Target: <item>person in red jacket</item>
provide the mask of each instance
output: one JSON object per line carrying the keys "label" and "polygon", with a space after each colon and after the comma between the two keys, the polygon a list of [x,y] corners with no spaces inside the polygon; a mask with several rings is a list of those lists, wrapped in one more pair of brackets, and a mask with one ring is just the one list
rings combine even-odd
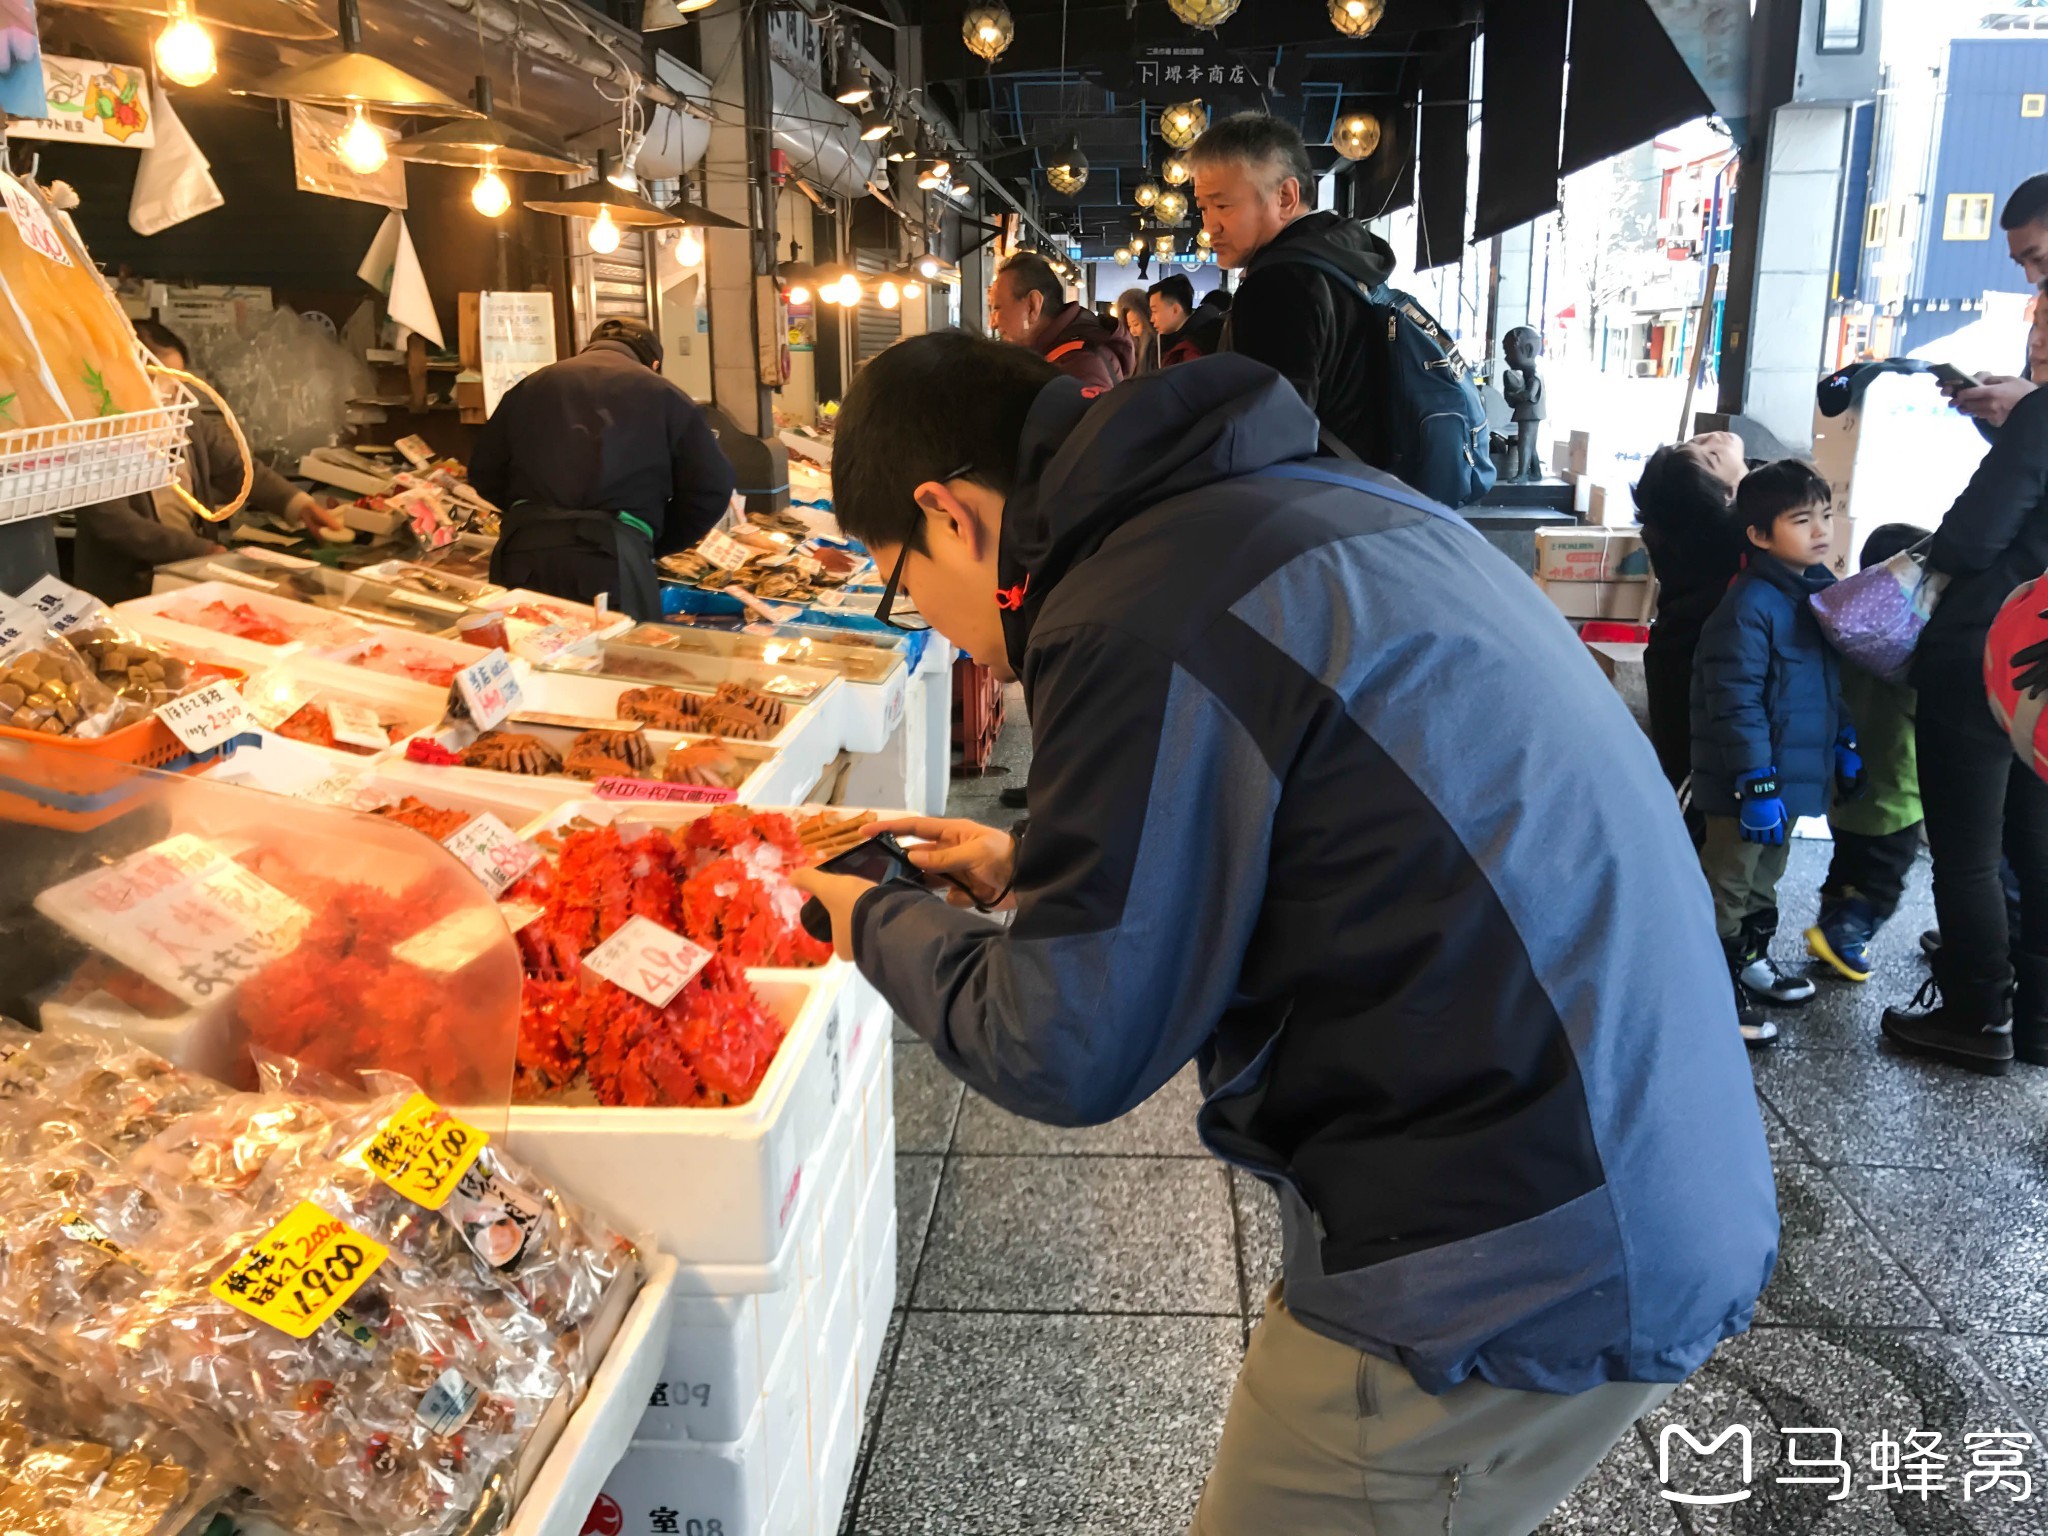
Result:
{"label": "person in red jacket", "polygon": [[1123,327],[1075,302],[1068,302],[1059,276],[1042,255],[1027,251],[1014,254],[1002,264],[988,290],[991,327],[1004,340],[1026,346],[1084,385],[1108,390],[1136,372],[1135,347]]}

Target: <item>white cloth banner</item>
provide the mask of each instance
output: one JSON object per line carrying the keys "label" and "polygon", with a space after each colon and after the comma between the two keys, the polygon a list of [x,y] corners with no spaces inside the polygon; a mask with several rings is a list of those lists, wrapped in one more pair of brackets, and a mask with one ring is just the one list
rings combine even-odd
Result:
{"label": "white cloth banner", "polygon": [[155,136],[153,144],[140,153],[128,220],[137,233],[146,237],[224,205],[224,195],[210,174],[210,163],[174,112],[167,94],[160,87],[154,90]]}
{"label": "white cloth banner", "polygon": [[404,217],[395,210],[389,213],[357,271],[360,278],[386,296],[388,314],[404,330],[419,333],[438,349],[444,348],[443,334]]}

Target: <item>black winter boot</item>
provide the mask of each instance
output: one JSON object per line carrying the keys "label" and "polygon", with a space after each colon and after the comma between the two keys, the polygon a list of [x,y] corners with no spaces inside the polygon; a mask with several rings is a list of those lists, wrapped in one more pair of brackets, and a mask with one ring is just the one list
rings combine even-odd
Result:
{"label": "black winter boot", "polygon": [[1749,961],[1746,940],[1739,938],[1721,940],[1729,967],[1739,1029],[1745,1045],[1752,1049],[1768,1046],[1776,1040],[1778,1033],[1777,1025],[1759,1015],[1751,1005],[1749,996],[1741,980],[1741,973]]}
{"label": "black winter boot", "polygon": [[2002,986],[1973,981],[1949,986],[1937,975],[1928,977],[1908,1008],[1887,1008],[1880,1025],[1884,1035],[1900,1048],[1989,1075],[2005,1075],[2014,1059],[2013,1029],[2010,1017],[2010,996]]}
{"label": "black winter boot", "polygon": [[2015,958],[2016,980],[2012,1025],[2014,1054],[2017,1060],[2036,1066],[2048,1066],[2048,956],[2022,955]]}
{"label": "black winter boot", "polygon": [[1740,941],[1744,947],[1744,963],[1738,970],[1738,981],[1757,999],[1776,1006],[1796,1006],[1806,1003],[1816,994],[1813,981],[1782,971],[1769,954],[1779,923],[1778,909],[1772,908],[1744,920]]}

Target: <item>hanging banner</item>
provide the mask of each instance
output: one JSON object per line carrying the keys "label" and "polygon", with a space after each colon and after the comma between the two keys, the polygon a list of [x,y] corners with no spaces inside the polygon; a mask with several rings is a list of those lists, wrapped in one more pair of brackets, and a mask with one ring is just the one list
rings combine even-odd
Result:
{"label": "hanging banner", "polygon": [[[350,123],[350,115],[295,102],[290,104],[296,185],[303,191],[401,209],[408,207],[404,161],[393,158],[377,171],[363,174],[348,167],[337,147],[337,140]],[[400,137],[399,131],[371,120],[389,144]]]}
{"label": "hanging banner", "polygon": [[444,348],[443,334],[404,217],[394,209],[385,220],[358,269],[358,276],[385,296],[387,313],[403,329],[420,333],[437,349]]}
{"label": "hanging banner", "polygon": [[38,40],[38,25],[33,0],[0,0],[0,114],[40,119],[47,111]]}
{"label": "hanging banner", "polygon": [[47,105],[43,116],[8,123],[7,132],[12,137],[56,140],[142,150],[156,143],[155,116],[147,72],[139,67],[47,54],[41,57],[43,92]]}
{"label": "hanging banner", "polygon": [[484,292],[479,297],[478,334],[485,414],[493,414],[505,393],[527,376],[557,361],[553,294],[546,292]]}

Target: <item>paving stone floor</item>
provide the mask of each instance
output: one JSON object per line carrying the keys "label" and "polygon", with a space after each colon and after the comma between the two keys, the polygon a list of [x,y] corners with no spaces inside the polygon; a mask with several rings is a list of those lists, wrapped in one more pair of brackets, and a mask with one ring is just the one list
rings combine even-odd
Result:
{"label": "paving stone floor", "polygon": [[[1916,937],[1931,919],[1925,862],[1914,872],[1905,908],[1879,939],[1879,972],[1862,988],[1824,982],[1814,1003],[1786,1014],[1782,1042],[1753,1061],[1778,1175],[1783,1255],[1756,1322],[1627,1439],[1542,1529],[1542,1536],[2048,1535],[2048,1461],[2029,1451],[2030,1499],[1988,1479],[1997,1444],[1967,1438],[2048,1428],[2048,1071],[2021,1068],[1997,1081],[1908,1061],[1878,1050],[1877,1016],[1924,979]],[[1121,1123],[1077,1132],[1030,1125],[970,1096],[900,1027],[897,1062],[900,1294],[844,1530],[863,1536],[1178,1536],[1212,1458],[1234,1373],[1278,1263],[1278,1219],[1269,1193],[1208,1159],[1193,1134],[1193,1079],[1181,1077]],[[1751,1428],[1755,1459],[1750,1498],[1733,1505],[1683,1505],[1660,1498],[1658,1439],[1667,1423],[1707,1438],[1737,1422]],[[1790,1484],[1785,1427],[1841,1430],[1853,1490]],[[997,758],[1014,773],[955,785],[953,812],[1007,825],[994,796],[1028,761],[1028,740],[1016,704]],[[1780,958],[1792,959],[1829,852],[1826,843],[1800,843],[1792,857]],[[1677,1446],[1670,1491],[1719,1494],[1742,1488],[1732,1443],[1705,1462]],[[1874,1491],[1873,1446],[1931,1434],[1895,1476],[1902,1491]],[[1834,1455],[1826,1436],[1791,1442],[1805,1460]],[[1927,1469],[1928,1496],[1912,1493],[1915,1466]]]}

